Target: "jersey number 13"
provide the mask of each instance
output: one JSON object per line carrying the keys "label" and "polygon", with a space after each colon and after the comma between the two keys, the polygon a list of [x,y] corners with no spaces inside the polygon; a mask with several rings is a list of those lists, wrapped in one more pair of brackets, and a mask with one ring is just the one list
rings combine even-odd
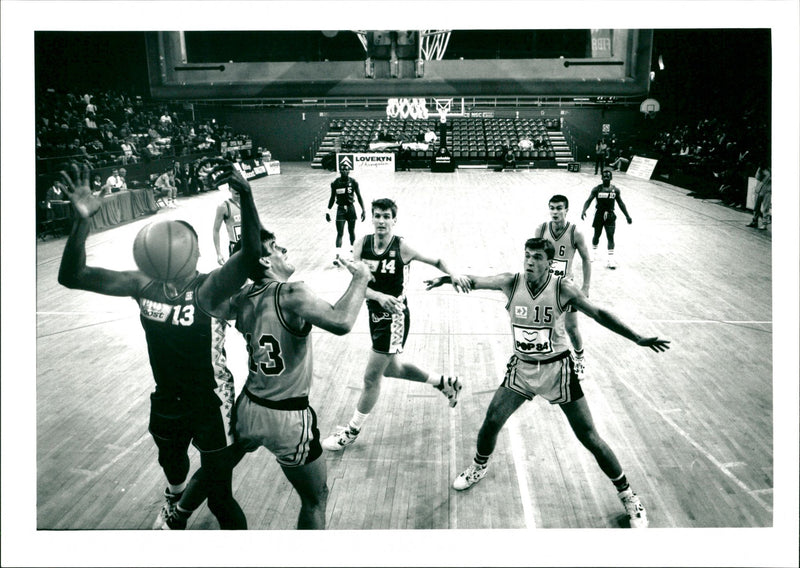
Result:
{"label": "jersey number 13", "polygon": [[269,334],[262,334],[259,338],[258,343],[258,347],[260,351],[258,358],[253,354],[255,350],[252,343],[252,335],[246,332],[245,336],[247,348],[249,355],[249,368],[251,372],[260,372],[265,375],[278,375],[282,373],[285,367],[281,354],[280,344],[274,336]]}

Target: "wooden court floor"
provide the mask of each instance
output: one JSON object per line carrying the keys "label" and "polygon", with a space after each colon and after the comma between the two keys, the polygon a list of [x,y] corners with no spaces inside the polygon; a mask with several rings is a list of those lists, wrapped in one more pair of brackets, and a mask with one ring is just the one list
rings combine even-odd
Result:
{"label": "wooden court floor", "polygon": [[[592,269],[591,297],[641,333],[670,339],[672,349],[661,355],[639,347],[581,316],[588,368],[583,386],[599,431],[616,452],[633,487],[645,504],[652,528],[772,527],[774,510],[773,337],[771,233],[745,228],[749,214],[687,196],[687,190],[617,174],[615,180],[634,222],[617,226],[617,271],[605,269],[605,236]],[[404,358],[437,373],[458,374],[467,385],[455,410],[429,386],[386,378],[379,400],[356,444],[339,454],[325,453],[330,491],[327,513],[328,529],[465,529],[618,528],[626,525],[615,490],[571,432],[560,410],[537,399],[523,406],[502,430],[487,478],[463,494],[449,487],[455,476],[472,462],[478,428],[512,349],[503,295],[484,291],[462,296],[445,287],[425,293],[423,281],[438,271],[417,263],[411,269],[408,295],[412,321]],[[39,530],[149,529],[158,511],[165,482],[147,426],[152,379],[135,301],[64,289],[55,281],[64,238],[36,244],[36,525]],[[591,239],[590,215],[580,221],[581,206],[598,180],[586,167],[582,172],[459,170],[449,175],[419,171],[357,176],[367,208],[371,200],[391,196],[400,206],[395,230],[420,250],[444,257],[454,270],[483,275],[521,269],[524,242],[548,216],[547,200],[558,192],[570,198],[570,219]],[[336,229],[324,219],[333,173],[311,169],[305,164],[284,164],[283,173],[252,182],[263,225],[274,231],[298,268],[294,280],[306,280],[319,295],[333,303],[348,285],[348,273],[331,265]],[[315,381],[311,395],[323,437],[351,417],[370,348],[365,308],[352,332],[342,338],[314,329]],[[270,454],[262,450],[245,458],[234,472],[234,490],[252,529],[293,529],[300,502]],[[134,268],[130,246],[137,231],[154,217],[189,220],[201,235],[201,271],[216,267],[211,233],[215,207],[224,195],[215,192],[178,200],[178,207],[88,237],[88,264],[119,269]],[[240,390],[245,378],[245,349],[234,329],[228,335],[227,356]],[[204,505],[190,520],[189,529],[217,529],[217,522]],[[356,227],[359,236],[372,229],[368,219]]]}

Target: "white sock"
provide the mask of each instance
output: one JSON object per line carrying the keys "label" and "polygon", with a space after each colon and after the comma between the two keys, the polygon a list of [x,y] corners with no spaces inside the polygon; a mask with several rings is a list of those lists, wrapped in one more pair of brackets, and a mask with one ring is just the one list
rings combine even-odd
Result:
{"label": "white sock", "polygon": [[168,484],[169,491],[172,495],[176,495],[181,493],[185,490],[187,483],[185,480],[184,482],[179,485],[176,485]]}
{"label": "white sock", "polygon": [[431,375],[430,373],[425,381],[425,383],[430,384],[435,386],[439,386],[440,382],[443,382],[443,377],[444,376],[431,373]]}
{"label": "white sock", "polygon": [[353,416],[350,421],[348,425],[351,429],[360,431],[364,423],[369,415],[369,413],[361,413],[356,409]]}

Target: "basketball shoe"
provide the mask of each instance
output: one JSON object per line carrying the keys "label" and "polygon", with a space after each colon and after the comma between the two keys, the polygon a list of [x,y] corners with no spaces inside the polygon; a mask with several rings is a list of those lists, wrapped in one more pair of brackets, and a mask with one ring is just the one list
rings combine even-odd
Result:
{"label": "basketball shoe", "polygon": [[187,525],[187,519],[178,513],[177,506],[182,494],[172,494],[167,487],[164,492],[164,496],[165,500],[154,524],[152,528],[156,530],[184,530]]}
{"label": "basketball shoe", "polygon": [[646,511],[637,495],[636,495],[630,487],[618,493],[618,495],[624,507],[629,518],[631,528],[647,528],[649,523],[647,518]]}
{"label": "basketball shoe", "polygon": [[486,475],[488,464],[478,464],[473,462],[466,470],[457,476],[453,483],[453,488],[460,491],[467,489],[482,479]]}
{"label": "basketball shoe", "polygon": [[458,377],[446,377],[442,376],[439,385],[435,385],[434,387],[445,395],[449,401],[449,405],[451,408],[457,405],[459,394],[463,387]]}
{"label": "basketball shoe", "polygon": [[339,426],[335,432],[321,442],[323,449],[331,451],[339,451],[352,444],[355,442],[360,431],[352,428],[349,426]]}

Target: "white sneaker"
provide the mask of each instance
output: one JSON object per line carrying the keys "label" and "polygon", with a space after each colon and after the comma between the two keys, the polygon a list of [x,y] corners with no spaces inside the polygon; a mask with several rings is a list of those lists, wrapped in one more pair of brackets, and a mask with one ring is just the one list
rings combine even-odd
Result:
{"label": "white sneaker", "polygon": [[611,258],[609,258],[607,262],[607,268],[612,269],[616,269],[617,265],[615,259]]}
{"label": "white sneaker", "polygon": [[435,385],[434,388],[441,391],[448,399],[451,408],[457,405],[459,394],[463,387],[463,386],[458,377],[442,377],[439,385]]}
{"label": "white sneaker", "polygon": [[574,359],[574,368],[577,375],[579,381],[583,381],[585,377],[585,357],[583,356],[579,357],[575,356]]}
{"label": "white sneaker", "polygon": [[630,488],[618,493],[618,495],[624,506],[629,518],[631,528],[647,528],[649,523],[647,518],[646,511],[637,495]]}
{"label": "white sneaker", "polygon": [[335,432],[321,442],[323,449],[330,451],[339,451],[352,444],[356,441],[357,437],[360,432],[352,429],[350,426],[339,426]]}
{"label": "white sneaker", "polygon": [[479,481],[486,475],[488,464],[480,465],[474,462],[467,469],[456,477],[453,483],[453,488],[460,491],[462,490],[466,490]]}

